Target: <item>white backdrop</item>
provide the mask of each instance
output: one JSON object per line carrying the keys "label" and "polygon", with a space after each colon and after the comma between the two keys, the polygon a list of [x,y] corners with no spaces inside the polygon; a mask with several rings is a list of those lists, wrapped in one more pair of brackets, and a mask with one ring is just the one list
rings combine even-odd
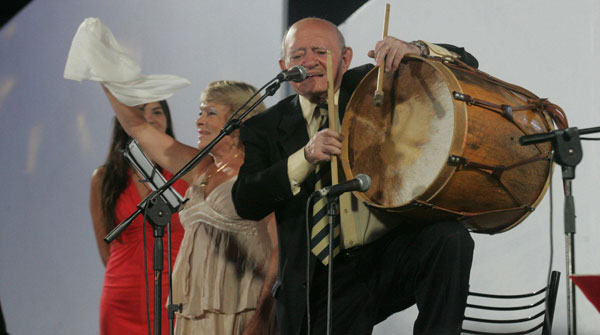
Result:
{"label": "white backdrop", "polygon": [[[34,1],[0,31],[0,186],[3,191],[0,197],[0,298],[10,334],[97,334],[98,304],[104,270],[98,257],[88,212],[88,190],[91,171],[103,162],[108,148],[111,112],[98,84],[62,80],[65,59],[74,33],[85,17],[99,17],[141,64],[145,74],[168,73],[187,77],[194,84],[169,99],[178,138],[189,145],[196,143],[193,122],[197,113],[199,94],[209,81],[227,78],[246,81],[259,87],[278,72],[279,43],[283,28],[283,2],[273,0],[252,2],[207,0],[170,2],[142,0],[118,1],[64,0],[60,1]],[[452,2],[431,0],[411,3],[410,8],[402,7],[405,2],[392,2],[390,34],[406,40],[421,39],[464,46],[479,58],[481,69],[502,79],[522,86],[563,106],[572,125],[582,128],[600,126],[599,90],[600,62],[600,3],[596,0],[563,1],[525,0],[484,1],[464,0]],[[475,235],[476,251],[471,283],[474,289],[504,292],[542,287],[548,265],[549,228],[549,203],[547,198],[525,222],[509,232],[495,236]],[[597,213],[600,151],[597,142],[583,142],[584,160],[578,167],[574,188],[577,212],[577,273],[600,273],[600,219]],[[372,0],[351,17],[342,28],[355,52],[354,65],[367,62],[366,52],[380,36],[384,1]],[[562,219],[562,196],[557,172],[555,180],[554,268],[563,272],[555,321],[555,333],[564,334],[566,329],[564,245]],[[596,334],[600,328],[600,315],[584,297],[578,294],[579,334]],[[376,328],[375,334],[409,334],[416,312],[415,308],[388,319]]]}

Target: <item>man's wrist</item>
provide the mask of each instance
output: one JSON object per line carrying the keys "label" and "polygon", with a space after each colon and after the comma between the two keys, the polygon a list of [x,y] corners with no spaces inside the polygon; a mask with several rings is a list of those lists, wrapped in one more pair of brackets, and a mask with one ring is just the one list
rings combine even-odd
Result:
{"label": "man's wrist", "polygon": [[428,46],[422,41],[420,40],[416,40],[409,43],[410,44],[418,48],[419,50],[419,55],[422,56],[428,56],[429,54],[429,50]]}

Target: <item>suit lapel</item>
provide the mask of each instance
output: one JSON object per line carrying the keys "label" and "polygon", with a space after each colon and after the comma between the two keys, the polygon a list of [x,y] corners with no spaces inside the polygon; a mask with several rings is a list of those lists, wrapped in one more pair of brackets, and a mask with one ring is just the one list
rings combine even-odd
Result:
{"label": "suit lapel", "polygon": [[300,107],[298,96],[296,95],[289,103],[287,106],[282,106],[282,116],[281,121],[278,127],[279,135],[279,142],[287,157],[288,156],[295,152],[305,145],[309,140],[304,119]]}
{"label": "suit lapel", "polygon": [[338,104],[338,108],[339,120],[340,124],[342,124],[345,111],[347,104],[349,101],[352,92],[348,92],[342,87],[341,86]]}

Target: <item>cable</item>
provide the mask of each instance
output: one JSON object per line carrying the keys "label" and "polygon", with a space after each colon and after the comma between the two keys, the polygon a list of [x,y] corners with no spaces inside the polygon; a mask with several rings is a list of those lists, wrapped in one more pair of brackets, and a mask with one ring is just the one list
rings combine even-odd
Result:
{"label": "cable", "polygon": [[[549,302],[547,298],[551,288],[550,286],[552,274],[553,260],[554,253],[553,232],[553,222],[554,224],[553,207],[554,209],[553,202],[554,199],[553,194],[553,174],[552,176],[554,161],[554,154],[552,154],[552,158],[550,160],[550,173],[549,196],[550,204],[549,208],[550,212],[549,221],[549,261],[547,277],[546,290],[545,311],[548,312]],[[547,326],[551,326],[549,325],[550,319],[545,316],[545,322],[548,322]]]}
{"label": "cable", "polygon": [[[547,279],[549,283],[551,277],[553,262],[554,251],[553,234],[553,227],[554,223],[553,208],[554,208],[553,203],[554,199],[553,192],[553,177],[551,174],[550,179],[550,186],[549,184],[550,192],[549,190],[550,203],[549,234],[550,241],[549,260],[548,275]],[[552,156],[550,167],[550,174],[553,170],[552,167],[554,164],[554,156]]]}
{"label": "cable", "polygon": [[[146,231],[147,215],[148,205],[152,199],[148,199],[146,203],[144,208],[142,228],[143,234],[143,239],[144,261],[144,273],[146,296],[146,315],[148,330],[148,335],[152,335],[152,328],[150,314],[149,291],[148,271],[147,252]],[[156,166],[153,166],[150,178],[153,178],[157,170]],[[140,180],[145,184],[148,180]],[[153,307],[156,308],[156,306]]]}
{"label": "cable", "polygon": [[[169,284],[168,293],[168,304],[169,308],[173,303],[172,298],[172,253],[171,247],[172,249],[171,232],[171,220],[168,221],[167,228],[167,232],[168,240],[167,238],[168,258],[168,286]],[[169,318],[169,314],[168,314],[169,330],[169,335],[173,335],[173,330],[172,323],[174,326],[174,320]],[[166,313],[169,313],[169,309],[168,308]],[[173,318],[175,317],[173,313]]]}
{"label": "cable", "polygon": [[312,218],[312,215],[309,215],[312,208],[312,204],[315,193],[311,193],[307,200],[305,208],[306,208],[305,218],[306,234],[306,244],[307,248],[306,253],[306,303],[307,325],[307,335],[311,334],[310,300],[310,257],[311,253],[310,242],[310,222],[309,217]]}
{"label": "cable", "polygon": [[142,228],[143,234],[143,239],[144,261],[144,274],[146,294],[146,312],[148,331],[148,335],[152,335],[151,332],[152,327],[151,326],[150,314],[149,310],[150,306],[149,301],[149,283],[147,274],[148,272],[147,256],[146,233],[146,229],[145,229],[147,221],[146,219],[147,215],[148,206],[146,205],[144,209],[143,218]]}

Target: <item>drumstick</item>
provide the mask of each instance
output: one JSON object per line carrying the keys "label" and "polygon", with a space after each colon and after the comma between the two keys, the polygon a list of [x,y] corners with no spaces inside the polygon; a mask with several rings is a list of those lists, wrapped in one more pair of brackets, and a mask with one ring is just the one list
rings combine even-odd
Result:
{"label": "drumstick", "polygon": [[[338,131],[337,126],[337,105],[335,104],[334,93],[334,87],[333,70],[331,50],[327,50],[327,70],[328,92],[328,108],[329,128],[333,130]],[[332,185],[338,184],[338,165],[337,156],[331,154],[331,169]]]}
{"label": "drumstick", "polygon": [[[383,103],[384,94],[382,89],[384,72],[385,58],[383,64],[379,64],[378,73],[377,84],[376,89],[373,100],[375,106],[380,107]],[[390,5],[391,4],[387,3],[385,9],[383,33],[382,39],[387,37],[388,33],[389,17],[390,9]]]}

